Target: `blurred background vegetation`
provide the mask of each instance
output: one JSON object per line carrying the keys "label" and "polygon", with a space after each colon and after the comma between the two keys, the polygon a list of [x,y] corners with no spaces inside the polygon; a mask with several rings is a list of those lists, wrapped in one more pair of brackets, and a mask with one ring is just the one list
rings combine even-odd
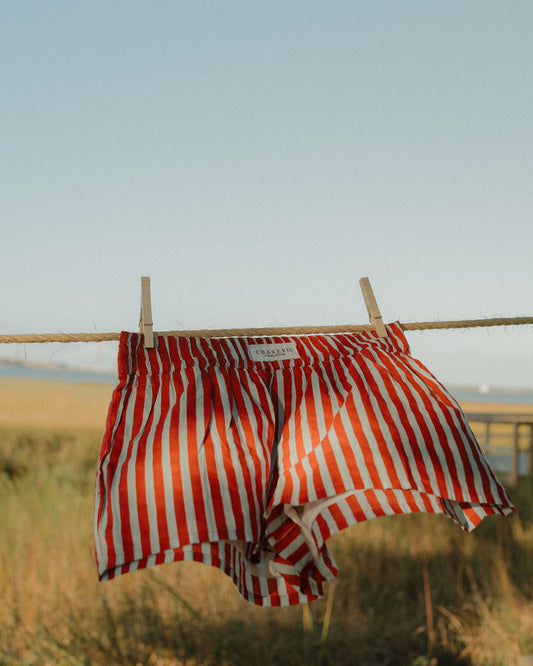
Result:
{"label": "blurred background vegetation", "polygon": [[279,609],[258,608],[241,599],[232,582],[219,570],[194,563],[170,564],[128,574],[106,583],[98,583],[93,544],[93,490],[101,438],[112,387],[105,385],[0,379],[0,664],[151,664],[155,665],[346,664],[433,666],[437,664],[514,665],[521,654],[533,653],[533,490],[531,480],[523,479],[510,492],[518,510],[509,518],[489,517],[470,535],[443,516],[415,515],[381,518],[347,529],[329,541],[341,573],[325,599],[302,606]]}

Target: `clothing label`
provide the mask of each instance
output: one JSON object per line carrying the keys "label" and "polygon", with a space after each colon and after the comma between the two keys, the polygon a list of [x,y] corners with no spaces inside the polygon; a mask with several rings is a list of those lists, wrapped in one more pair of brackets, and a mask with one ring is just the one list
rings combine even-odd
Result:
{"label": "clothing label", "polygon": [[250,358],[255,361],[271,361],[289,359],[295,359],[299,358],[295,341],[288,341],[290,342],[278,343],[269,343],[253,345],[248,346]]}

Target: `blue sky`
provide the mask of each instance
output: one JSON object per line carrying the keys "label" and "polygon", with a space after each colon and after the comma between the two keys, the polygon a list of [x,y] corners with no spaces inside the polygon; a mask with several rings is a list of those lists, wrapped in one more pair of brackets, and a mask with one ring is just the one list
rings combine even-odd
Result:
{"label": "blue sky", "polygon": [[[155,329],[365,323],[366,313],[357,280],[369,275],[385,319],[407,321],[529,315],[533,313],[532,249],[533,217],[533,5],[529,2],[302,2],[117,2],[3,2],[0,6],[0,58],[2,159],[0,165],[0,226],[3,272],[2,333],[134,330],[137,326],[141,275],[150,275]],[[533,387],[533,327],[408,334],[413,353],[446,382]],[[0,356],[114,366],[114,345],[3,345]]]}

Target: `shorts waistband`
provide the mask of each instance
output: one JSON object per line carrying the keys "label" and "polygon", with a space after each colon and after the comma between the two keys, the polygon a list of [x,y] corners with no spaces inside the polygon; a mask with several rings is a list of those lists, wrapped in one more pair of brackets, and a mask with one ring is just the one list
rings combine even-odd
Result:
{"label": "shorts waistband", "polygon": [[387,338],[379,338],[374,331],[347,333],[277,336],[209,338],[166,336],[155,334],[153,349],[144,349],[144,337],[140,333],[122,332],[120,336],[118,359],[118,377],[137,375],[161,375],[192,368],[205,369],[213,367],[260,370],[313,365],[354,356],[370,351],[406,354],[410,351],[400,322],[387,325]]}

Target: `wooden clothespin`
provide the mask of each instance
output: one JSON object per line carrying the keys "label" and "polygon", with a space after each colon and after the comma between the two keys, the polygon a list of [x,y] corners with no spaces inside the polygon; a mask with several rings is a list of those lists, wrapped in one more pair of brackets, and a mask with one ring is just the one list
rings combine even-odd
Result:
{"label": "wooden clothespin", "polygon": [[144,335],[144,348],[153,348],[154,346],[153,324],[152,317],[150,283],[150,277],[141,277],[141,305],[139,327],[140,333]]}
{"label": "wooden clothespin", "polygon": [[387,337],[387,332],[374,294],[368,277],[364,277],[360,279],[360,285],[368,312],[370,322],[376,331],[379,337]]}

